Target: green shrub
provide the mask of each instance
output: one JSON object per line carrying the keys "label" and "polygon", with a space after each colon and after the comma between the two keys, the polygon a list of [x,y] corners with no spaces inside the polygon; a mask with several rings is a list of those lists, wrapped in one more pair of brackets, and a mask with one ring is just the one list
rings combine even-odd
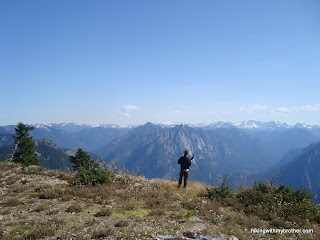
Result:
{"label": "green shrub", "polygon": [[88,185],[86,184],[96,185],[94,184],[99,183],[101,184],[106,183],[109,179],[109,172],[105,169],[106,170],[101,169],[99,164],[95,164],[95,165],[93,168],[87,169],[84,167],[80,167],[76,176],[77,180],[78,180],[83,184]]}
{"label": "green shrub", "polygon": [[227,175],[225,175],[225,177],[220,187],[213,187],[207,188],[208,197],[211,199],[215,198],[216,199],[222,199],[231,196],[231,189],[230,185],[226,183]]}
{"label": "green shrub", "polygon": [[69,161],[74,164],[73,165],[73,170],[77,171],[77,176],[76,174],[77,181],[78,181],[82,184],[89,185],[87,184],[94,185],[97,183],[101,183],[99,184],[106,183],[109,179],[109,173],[106,169],[102,169],[100,165],[98,163],[94,163],[89,154],[88,154],[80,148],[77,151],[75,156],[70,156]]}
{"label": "green shrub", "polygon": [[301,187],[296,191],[290,186],[281,185],[276,191],[278,193],[282,195],[284,203],[285,202],[291,203],[296,202],[310,201],[312,200],[312,196],[310,192],[306,189],[302,189],[302,187]]}
{"label": "green shrub", "polygon": [[255,181],[254,184],[253,189],[254,189],[259,192],[267,194],[265,193],[268,193],[272,192],[276,189],[275,188],[272,184],[272,182],[271,180],[271,184],[268,184],[264,182],[261,179],[258,185]]}
{"label": "green shrub", "polygon": [[292,186],[288,186],[282,185],[278,188],[270,184],[260,181],[259,185],[256,182],[251,189],[247,189],[240,192],[236,195],[237,200],[244,205],[244,212],[247,214],[251,214],[256,215],[265,220],[272,221],[278,218],[277,222],[282,222],[281,218],[285,220],[300,219],[301,224],[305,220],[318,221],[320,210],[312,202],[312,197],[310,192],[306,189],[302,189],[294,190]]}

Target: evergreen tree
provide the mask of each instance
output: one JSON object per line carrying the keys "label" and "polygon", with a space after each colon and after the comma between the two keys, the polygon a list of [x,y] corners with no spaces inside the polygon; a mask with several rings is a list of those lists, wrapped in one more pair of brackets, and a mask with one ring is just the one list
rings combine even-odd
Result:
{"label": "evergreen tree", "polygon": [[73,165],[72,167],[74,171],[76,171],[81,167],[82,167],[88,170],[89,169],[93,166],[94,161],[92,160],[91,159],[90,155],[88,155],[84,150],[83,152],[82,148],[78,148],[75,156],[70,156],[69,162],[70,161]]}
{"label": "evergreen tree", "polygon": [[16,150],[13,155],[13,161],[19,163],[20,163],[26,166],[31,165],[39,165],[39,161],[38,161],[36,156],[37,156],[34,149],[36,145],[32,138],[32,137],[29,136],[29,131],[33,130],[35,128],[31,127],[28,127],[22,123],[20,122],[15,129],[16,133],[17,134],[12,137],[14,137],[16,146]]}
{"label": "evergreen tree", "polygon": [[70,156],[69,160],[73,165],[72,167],[74,171],[78,171],[76,176],[80,183],[85,184],[90,184],[94,185],[96,183],[104,183],[108,181],[109,177],[109,173],[105,168],[105,170],[101,168],[100,164],[94,162],[88,154],[80,148],[78,148],[75,156]]}
{"label": "evergreen tree", "polygon": [[0,155],[0,162],[2,162],[2,159]]}

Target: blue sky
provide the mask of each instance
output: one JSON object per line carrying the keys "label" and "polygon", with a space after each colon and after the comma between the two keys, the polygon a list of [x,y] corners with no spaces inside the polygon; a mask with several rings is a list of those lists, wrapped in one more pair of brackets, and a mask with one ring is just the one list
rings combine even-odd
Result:
{"label": "blue sky", "polygon": [[0,2],[0,79],[1,83],[0,106],[0,125],[15,124],[20,121],[27,123],[58,123],[63,122],[94,123],[142,124],[149,121],[157,123],[171,121],[190,123],[225,121],[238,122],[252,119],[261,121],[304,122],[311,124],[320,124],[320,1],[287,0],[279,1],[149,1],[78,1],[13,1],[5,0]]}

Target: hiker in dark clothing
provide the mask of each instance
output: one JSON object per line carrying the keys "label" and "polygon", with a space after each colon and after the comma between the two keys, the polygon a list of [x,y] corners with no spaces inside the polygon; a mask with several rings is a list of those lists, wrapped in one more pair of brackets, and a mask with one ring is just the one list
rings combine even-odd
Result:
{"label": "hiker in dark clothing", "polygon": [[178,164],[182,165],[181,166],[181,170],[180,174],[179,183],[178,187],[180,187],[182,183],[182,179],[184,176],[184,187],[188,186],[187,185],[187,183],[189,176],[189,168],[194,157],[194,156],[190,159],[188,156],[188,151],[186,150],[184,154],[184,156],[180,157],[179,161],[178,159]]}

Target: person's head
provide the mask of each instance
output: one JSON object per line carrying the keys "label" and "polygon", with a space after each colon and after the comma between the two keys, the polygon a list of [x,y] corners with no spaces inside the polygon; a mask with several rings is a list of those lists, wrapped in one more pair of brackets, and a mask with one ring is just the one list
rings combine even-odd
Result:
{"label": "person's head", "polygon": [[185,150],[184,154],[186,157],[189,153],[188,150]]}

